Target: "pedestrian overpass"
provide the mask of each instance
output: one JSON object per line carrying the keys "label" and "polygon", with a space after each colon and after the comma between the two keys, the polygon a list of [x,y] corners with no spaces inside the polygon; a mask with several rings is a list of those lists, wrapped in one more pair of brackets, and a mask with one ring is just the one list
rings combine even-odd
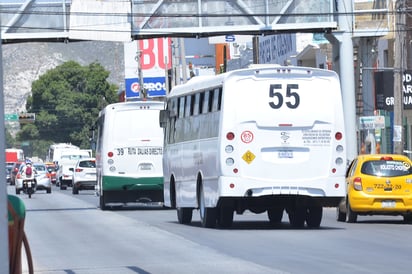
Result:
{"label": "pedestrian overpass", "polygon": [[1,32],[3,43],[12,43],[28,41],[65,41],[88,40],[123,41],[147,38],[160,37],[203,37],[232,34],[264,35],[288,32],[328,32],[337,28],[336,17],[336,8],[333,0],[13,0],[0,0],[0,8]]}

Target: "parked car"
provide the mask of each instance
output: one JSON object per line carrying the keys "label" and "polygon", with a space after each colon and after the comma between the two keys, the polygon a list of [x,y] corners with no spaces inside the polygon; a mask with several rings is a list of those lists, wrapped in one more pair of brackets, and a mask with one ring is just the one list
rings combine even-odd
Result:
{"label": "parked car", "polygon": [[[33,167],[34,167],[36,172],[35,176],[36,184],[36,191],[41,190],[46,190],[46,192],[50,194],[51,192],[51,181],[47,174],[48,173],[46,165],[43,163],[33,163]],[[22,173],[25,166],[24,162],[20,167],[18,173],[16,177],[16,185],[15,183],[16,194],[20,194],[22,190],[23,186],[23,182]]]}
{"label": "parked car", "polygon": [[15,185],[16,177],[16,176],[18,172],[20,167],[23,163],[22,161],[18,161],[20,162],[15,162],[12,168],[10,175],[10,183],[11,185]]}
{"label": "parked car", "polygon": [[389,154],[368,154],[364,155],[360,155],[353,160],[350,165],[346,176],[347,190],[347,195],[340,205],[337,209],[337,220],[353,223],[357,221],[357,215],[402,215],[405,222],[412,222],[412,161],[407,157],[403,155]]}
{"label": "parked car", "polygon": [[95,158],[85,158],[87,159],[82,159],[77,162],[74,168],[70,168],[73,172],[73,177],[72,194],[78,194],[79,190],[83,190],[87,189],[91,190],[95,189],[97,182],[96,167],[96,163]]}

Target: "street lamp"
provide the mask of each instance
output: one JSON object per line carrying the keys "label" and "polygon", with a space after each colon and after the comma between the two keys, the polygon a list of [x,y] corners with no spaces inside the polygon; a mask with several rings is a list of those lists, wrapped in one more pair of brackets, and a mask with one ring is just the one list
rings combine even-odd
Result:
{"label": "street lamp", "polygon": [[403,154],[404,137],[403,130],[403,72],[406,67],[405,62],[406,64],[405,37],[405,0],[397,0],[395,6],[395,12],[396,16],[395,21],[395,32],[394,55],[395,59],[394,64],[395,69],[394,70],[394,124],[393,128],[394,132],[393,137],[393,145],[394,153],[399,154]]}

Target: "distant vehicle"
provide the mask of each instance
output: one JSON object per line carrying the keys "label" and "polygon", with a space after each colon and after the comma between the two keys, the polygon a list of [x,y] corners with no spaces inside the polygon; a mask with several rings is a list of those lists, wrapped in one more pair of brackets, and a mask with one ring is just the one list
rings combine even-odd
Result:
{"label": "distant vehicle", "polygon": [[6,173],[7,183],[11,183],[11,175],[15,162],[7,162],[6,165]]}
{"label": "distant vehicle", "polygon": [[[36,171],[35,176],[36,185],[35,187],[35,191],[41,190],[45,190],[46,192],[50,194],[52,190],[51,181],[49,177],[47,175],[47,168],[45,164],[43,163],[33,163],[34,170]],[[19,168],[19,170],[16,177],[16,182],[15,186],[16,194],[20,194],[20,193],[23,188],[23,180],[24,176],[22,176],[23,171],[26,163],[22,163]]]}
{"label": "distant vehicle", "polygon": [[11,169],[8,169],[6,166],[6,183],[10,183],[11,179],[10,175],[11,171]]}
{"label": "distant vehicle", "polygon": [[84,150],[80,149],[78,150],[67,150],[63,151],[58,162],[58,168],[56,176],[57,178],[57,184],[62,190],[67,188],[67,186],[72,186],[73,180],[73,171],[72,171],[78,160],[82,159],[91,158],[91,150]]}
{"label": "distant vehicle", "polygon": [[412,222],[412,162],[407,156],[391,154],[363,154],[355,158],[351,163],[348,170],[346,178],[347,186],[347,195],[337,209],[337,220],[352,223],[356,223],[358,215],[401,215],[407,223]]}
{"label": "distant vehicle", "polygon": [[82,159],[77,162],[73,169],[73,179],[72,194],[78,194],[80,190],[94,190],[97,183],[96,168],[96,162],[95,158],[89,158],[85,159]]}
{"label": "distant vehicle", "polygon": [[46,159],[47,163],[48,162],[58,163],[60,161],[62,153],[65,151],[71,150],[80,150],[80,147],[73,145],[69,143],[56,143],[58,144],[54,144],[50,145]]}
{"label": "distant vehicle", "polygon": [[99,205],[102,210],[106,210],[109,203],[163,203],[163,173],[162,166],[163,144],[163,131],[159,124],[159,111],[164,109],[164,102],[149,101],[133,101],[108,105],[99,114],[96,153],[97,179],[97,192],[99,196]]}
{"label": "distant vehicle", "polygon": [[10,183],[11,185],[15,185],[16,177],[18,173],[20,167],[23,162],[21,161],[17,161],[19,162],[15,162],[12,168],[10,175]]}
{"label": "distant vehicle", "polygon": [[165,206],[177,209],[177,215],[179,223],[191,223],[193,209],[199,209],[202,227],[228,227],[232,225],[234,212],[241,215],[247,210],[256,213],[267,213],[269,220],[274,223],[281,222],[284,210],[288,213],[289,221],[292,227],[320,227],[324,207],[336,207],[345,195],[346,148],[343,106],[340,84],[337,74],[332,71],[300,67],[269,66],[232,71],[214,76],[194,77],[185,84],[175,86],[167,97],[167,107],[160,115],[160,122],[165,131],[163,164],[164,174],[164,192]]}
{"label": "distant vehicle", "polygon": [[6,159],[5,159],[7,163],[12,163],[25,160],[24,159],[24,153],[22,149],[12,148],[7,148],[5,151],[5,155]]}
{"label": "distant vehicle", "polygon": [[52,183],[52,184],[56,184],[57,178],[57,173],[58,167],[57,165],[53,163],[48,162],[44,164],[46,164],[47,170],[48,171],[47,175],[50,179]]}

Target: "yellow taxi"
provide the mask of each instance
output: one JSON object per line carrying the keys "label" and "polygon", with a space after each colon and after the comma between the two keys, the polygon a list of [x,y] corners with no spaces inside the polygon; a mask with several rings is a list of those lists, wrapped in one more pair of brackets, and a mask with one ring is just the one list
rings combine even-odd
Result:
{"label": "yellow taxi", "polygon": [[337,220],[352,223],[357,222],[357,215],[402,215],[405,222],[412,222],[412,163],[410,159],[404,155],[388,154],[364,154],[356,157],[351,163],[346,174],[347,192],[347,197],[341,203],[337,209]]}

